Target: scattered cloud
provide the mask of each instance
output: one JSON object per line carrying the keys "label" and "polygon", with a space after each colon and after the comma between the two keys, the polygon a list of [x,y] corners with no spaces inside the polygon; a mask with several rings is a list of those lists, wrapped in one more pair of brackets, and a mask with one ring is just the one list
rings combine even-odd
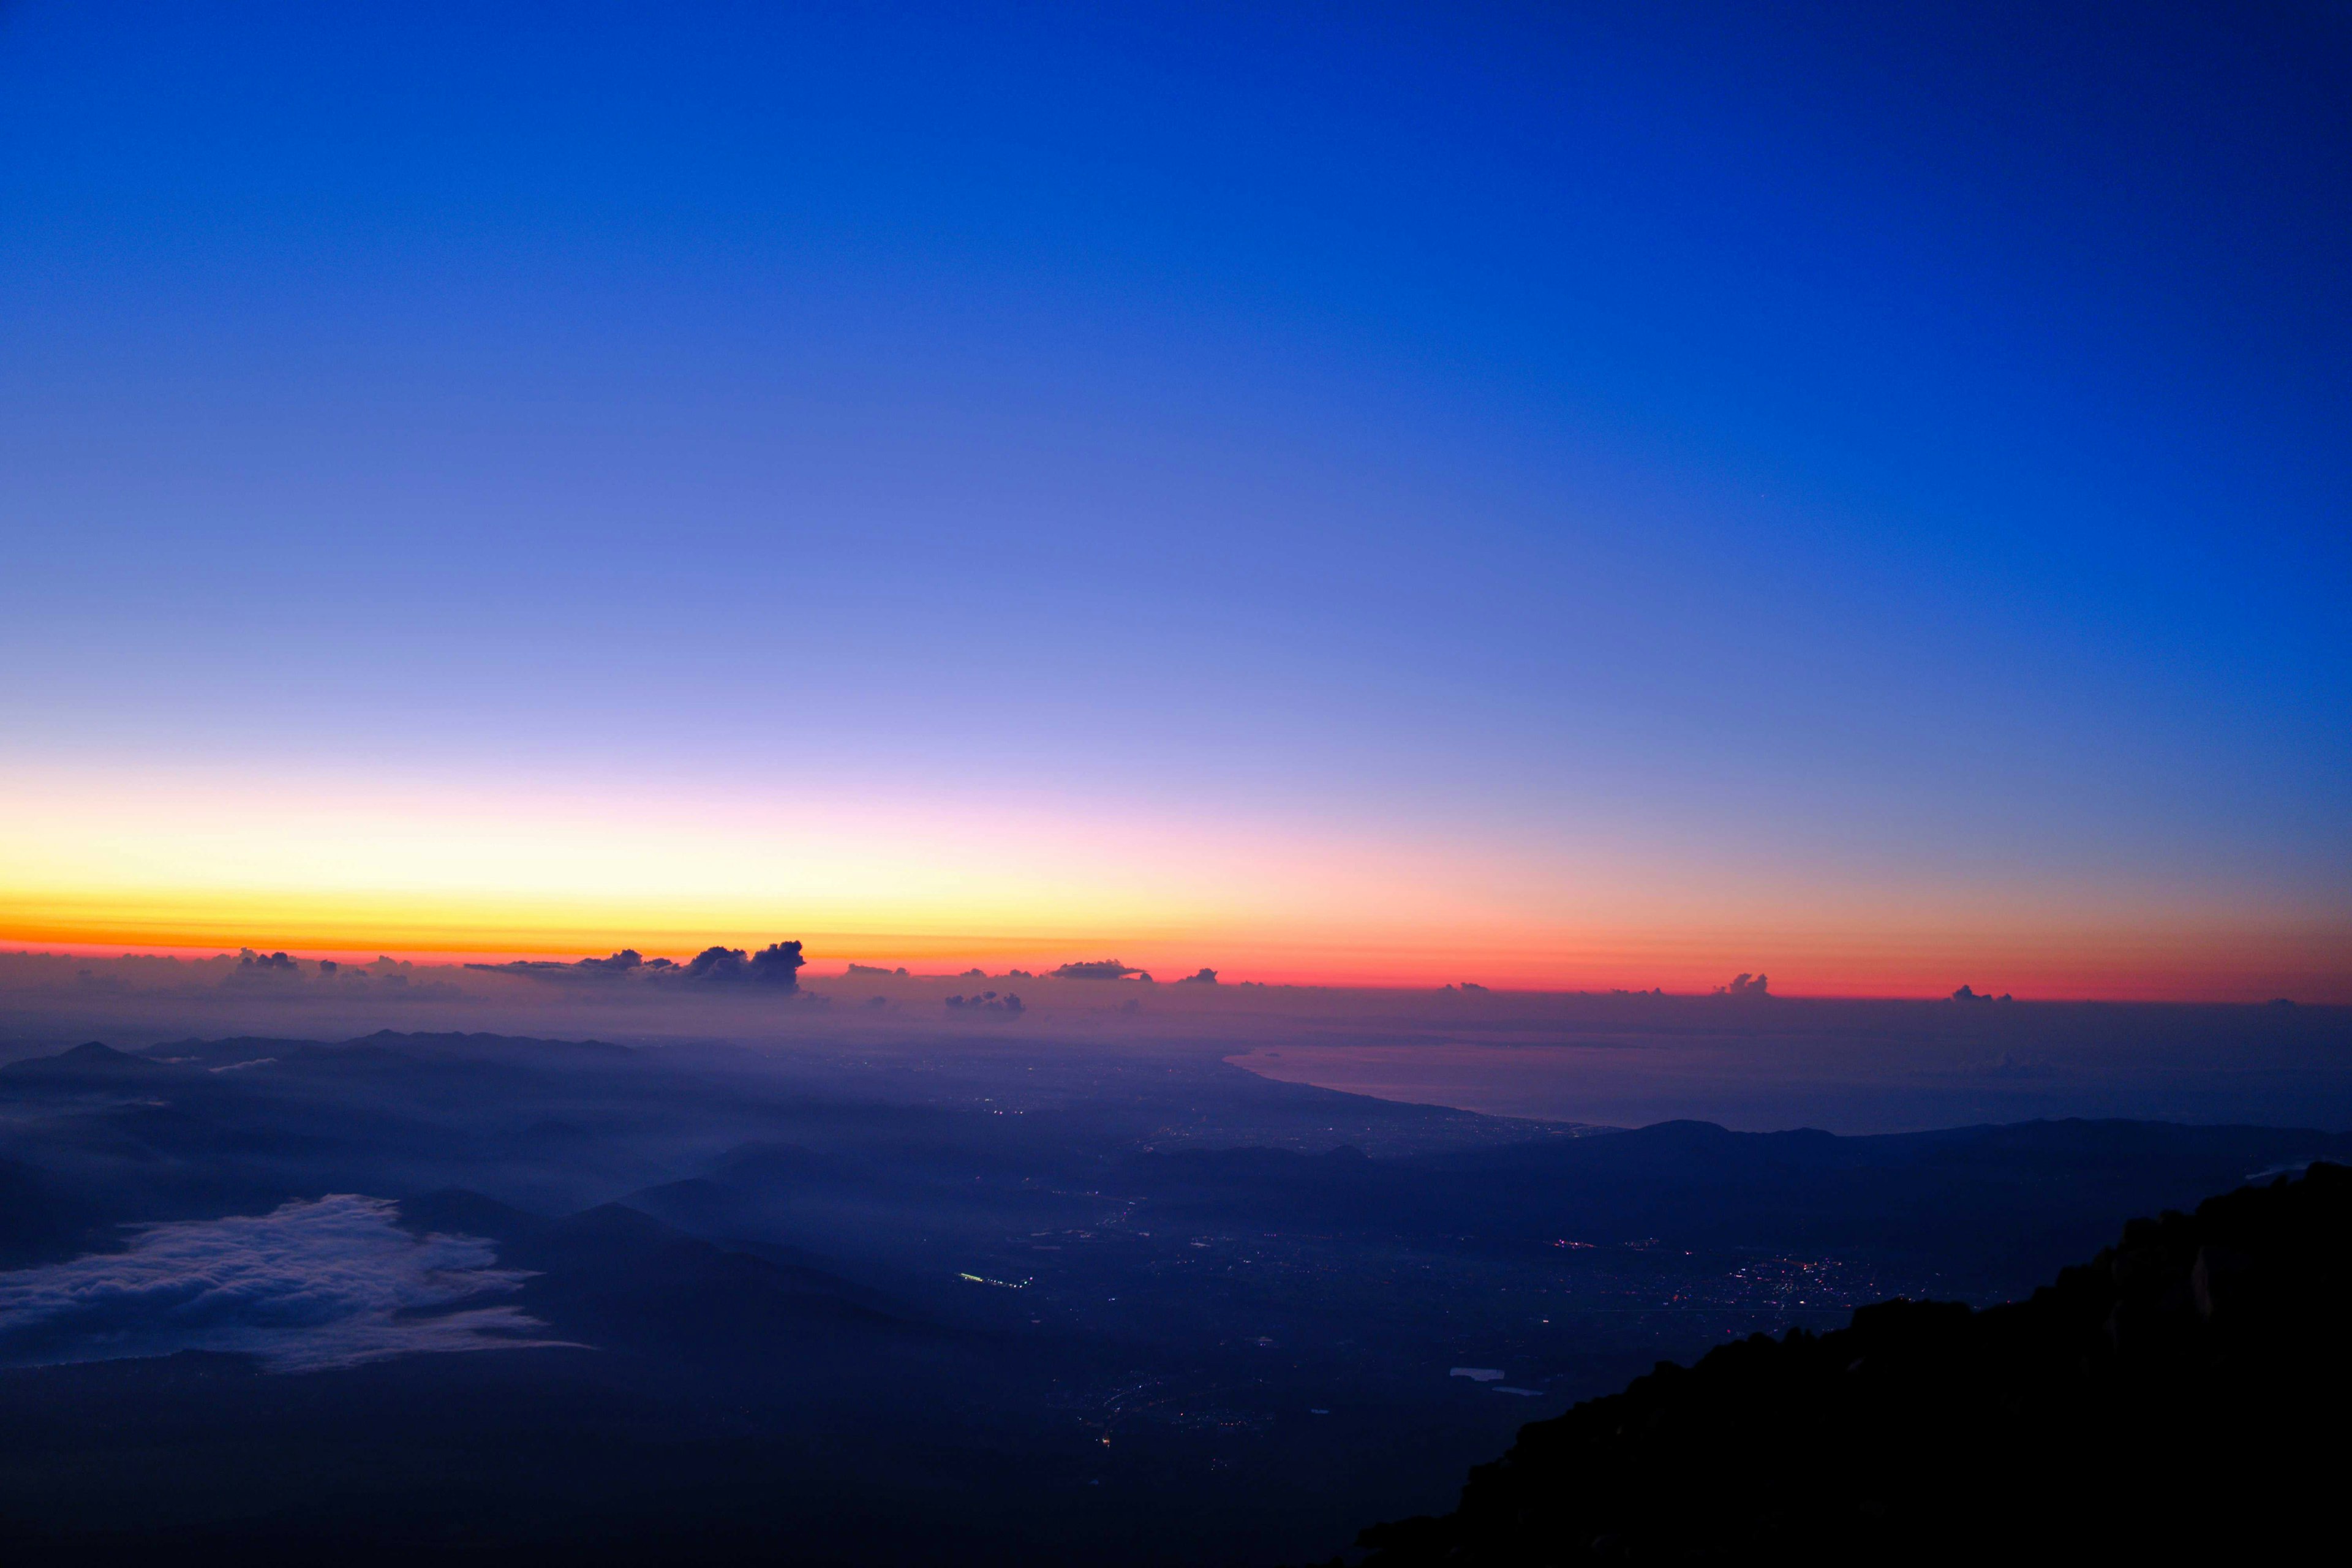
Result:
{"label": "scattered cloud", "polygon": [[1769,1000],[1768,976],[1762,973],[1751,974],[1741,973],[1726,986],[1718,987],[1713,995],[1735,999]]}
{"label": "scattered cloud", "polygon": [[251,985],[296,981],[300,977],[301,963],[281,951],[264,953],[247,947],[241,950],[236,965],[224,976],[223,983],[231,985]]}
{"label": "scattered cloud", "polygon": [[[634,948],[625,948],[603,958],[588,957],[574,961],[522,960],[499,963],[467,963],[466,969],[550,980],[616,979],[641,974],[665,980],[684,976],[687,981],[716,984],[755,984],[788,991],[798,990],[797,972],[805,963],[800,941],[776,942],[754,953],[721,945],[710,946],[682,965],[666,958],[646,959]],[[852,964],[851,973],[887,973]]]}
{"label": "scattered cloud", "polygon": [[532,1336],[545,1326],[513,1304],[483,1301],[519,1290],[527,1273],[496,1267],[495,1245],[482,1238],[436,1234],[418,1238],[398,1227],[396,1205],[381,1197],[341,1194],[286,1204],[266,1215],[152,1226],[136,1231],[125,1251],[0,1274],[0,1361],[42,1364],[166,1355],[189,1349],[252,1354],[275,1372],[322,1370],[412,1353],[537,1346],[556,1342]]}
{"label": "scattered cloud", "polygon": [[1148,982],[1151,978],[1148,973],[1114,959],[1097,961],[1066,963],[1051,972],[1052,977],[1085,979],[1122,979],[1131,976]]}

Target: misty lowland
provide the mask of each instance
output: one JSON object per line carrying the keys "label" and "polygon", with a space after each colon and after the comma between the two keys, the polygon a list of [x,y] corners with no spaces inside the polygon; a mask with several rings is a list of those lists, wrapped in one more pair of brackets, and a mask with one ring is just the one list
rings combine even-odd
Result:
{"label": "misty lowland", "polygon": [[[2273,1440],[2342,1391],[2347,1215],[2352,1015],[2336,1007],[1795,1002],[1752,982],[1709,995],[1332,991],[1150,980],[1112,961],[1075,961],[1066,973],[924,974],[865,966],[804,978],[797,942],[669,963],[337,964],[259,952],[206,961],[2,957],[13,1031],[0,1071],[0,1537],[11,1561],[1234,1563],[1748,1560],[1767,1548],[1858,1562],[1924,1533],[1957,1551],[2036,1528],[2114,1542],[2147,1525],[2186,1463]],[[1591,1115],[1495,1114],[1308,1082],[1438,1075],[1454,1053],[1454,1101],[1544,1095]],[[1649,1103],[1715,1114],[1610,1121],[1601,1111]],[[2158,1114],[2186,1099],[2237,1116]]]}

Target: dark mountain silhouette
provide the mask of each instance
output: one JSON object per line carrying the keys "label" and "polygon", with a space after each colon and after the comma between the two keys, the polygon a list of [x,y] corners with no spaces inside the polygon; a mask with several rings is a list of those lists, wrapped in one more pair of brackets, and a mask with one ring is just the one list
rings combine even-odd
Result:
{"label": "dark mountain silhouette", "polygon": [[1759,1336],[1716,1350],[1688,1368],[1665,1363],[1622,1391],[1526,1427],[1505,1458],[1474,1471],[1454,1514],[1380,1525],[1363,1532],[1369,1568],[1480,1568],[1588,1562],[1836,1562],[2044,1560],[2286,1561],[2291,1543],[2332,1538],[2340,1484],[2341,1414],[2352,1374],[2352,1169],[2315,1163],[2302,1179],[2283,1178],[2126,1226],[2121,1242],[2020,1302],[1977,1311],[1955,1303],[1892,1301],[1856,1310],[1848,1328],[1823,1335]]}
{"label": "dark mountain silhouette", "polygon": [[[415,1063],[427,1061],[494,1063],[566,1068],[593,1058],[618,1063],[638,1056],[629,1048],[593,1039],[565,1040],[462,1032],[407,1033],[387,1030],[337,1042],[264,1037],[180,1040],[146,1048],[129,1058],[165,1066],[194,1064],[209,1068],[260,1060],[327,1071],[346,1064]],[[19,1061],[0,1071],[53,1068],[74,1056]],[[105,1050],[104,1047],[82,1047],[79,1051]]]}
{"label": "dark mountain silhouette", "polygon": [[55,1088],[115,1088],[184,1076],[169,1065],[122,1052],[93,1040],[52,1057],[24,1059],[0,1066],[0,1073],[11,1086]]}
{"label": "dark mountain silhouette", "polygon": [[698,1240],[636,1209],[612,1203],[558,1219],[541,1218],[463,1189],[449,1189],[402,1202],[402,1216],[410,1229],[485,1236],[498,1240],[502,1263],[533,1271],[522,1292],[525,1306],[561,1332],[600,1345],[644,1345],[695,1356],[738,1352],[782,1338],[802,1341],[824,1331],[887,1331],[913,1326],[871,1304],[874,1296],[845,1279],[812,1268],[781,1263]]}

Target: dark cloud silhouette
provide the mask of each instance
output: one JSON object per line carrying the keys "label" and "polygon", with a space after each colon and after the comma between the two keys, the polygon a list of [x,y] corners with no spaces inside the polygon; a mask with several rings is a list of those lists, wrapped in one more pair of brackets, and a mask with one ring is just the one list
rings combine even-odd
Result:
{"label": "dark cloud silhouette", "polygon": [[744,951],[715,945],[703,951],[685,965],[683,973],[688,981],[707,984],[754,984],[784,991],[797,990],[797,972],[805,963],[801,941],[778,942],[749,956]]}
{"label": "dark cloud silhouette", "polygon": [[788,989],[797,987],[797,971],[804,965],[802,942],[798,941],[774,942],[752,956],[750,966],[750,978],[755,983]]}
{"label": "dark cloud silhouette", "polygon": [[1063,978],[1118,980],[1132,976],[1148,982],[1150,978],[1148,973],[1113,959],[1108,960],[1067,963],[1051,972],[1052,977]]}
{"label": "dark cloud silhouette", "polygon": [[904,965],[894,969],[887,967],[851,963],[846,966],[845,974],[889,977],[907,977],[909,972]]}
{"label": "dark cloud silhouette", "polygon": [[2010,1002],[2014,999],[2006,993],[1997,998],[1989,994],[1975,993],[1970,985],[1963,984],[1955,991],[1948,1000],[1956,1003],[1975,1003]]}
{"label": "dark cloud silhouette", "polygon": [[685,974],[689,980],[724,983],[742,979],[748,974],[748,957],[743,950],[713,945],[695,956],[685,967]]}
{"label": "dark cloud silhouette", "polygon": [[289,1203],[266,1215],[152,1226],[137,1232],[125,1251],[0,1274],[0,1360],[38,1364],[166,1355],[187,1350],[250,1353],[277,1372],[311,1371],[414,1353],[542,1345],[541,1324],[513,1304],[465,1304],[519,1290],[525,1273],[497,1267],[494,1245],[478,1237],[410,1234],[398,1228],[394,1202],[360,1194]]}
{"label": "dark cloud silhouette", "polygon": [[235,986],[282,984],[300,979],[300,963],[282,951],[265,953],[247,948],[241,950],[236,966],[224,976],[223,984]]}
{"label": "dark cloud silhouette", "polygon": [[516,961],[499,964],[467,963],[468,969],[520,974],[541,978],[589,978],[623,975],[646,965],[642,956],[634,949],[624,949],[602,959],[591,957],[571,962],[551,961]]}
{"label": "dark cloud silhouette", "polygon": [[1218,984],[1218,973],[1214,969],[1204,967],[1191,975],[1182,977],[1177,984],[1198,984],[1213,985]]}
{"label": "dark cloud silhouette", "polygon": [[1743,973],[1735,977],[1727,985],[1719,988],[1712,994],[1731,999],[1769,1000],[1767,975],[1760,973],[1752,975]]}

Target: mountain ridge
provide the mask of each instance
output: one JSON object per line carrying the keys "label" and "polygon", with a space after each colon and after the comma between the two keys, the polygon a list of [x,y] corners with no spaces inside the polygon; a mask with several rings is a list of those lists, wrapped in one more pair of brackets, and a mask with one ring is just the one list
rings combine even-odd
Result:
{"label": "mountain ridge", "polygon": [[1726,1562],[1799,1554],[1822,1562],[1950,1561],[2074,1551],[2176,1561],[2201,1552],[2255,1558],[2326,1527],[2336,1443],[2304,1441],[2335,1419],[2352,1376],[2352,1168],[2319,1162],[2305,1172],[2127,1225],[2118,1243],[2022,1300],[1978,1310],[1955,1302],[1894,1300],[1859,1309],[1842,1331],[1751,1338],[1716,1349],[1689,1367],[1665,1362],[1617,1393],[1525,1427],[1507,1454],[1473,1471],[1454,1513],[1382,1523],[1363,1531],[1364,1568],[1523,1568],[1570,1562]]}

